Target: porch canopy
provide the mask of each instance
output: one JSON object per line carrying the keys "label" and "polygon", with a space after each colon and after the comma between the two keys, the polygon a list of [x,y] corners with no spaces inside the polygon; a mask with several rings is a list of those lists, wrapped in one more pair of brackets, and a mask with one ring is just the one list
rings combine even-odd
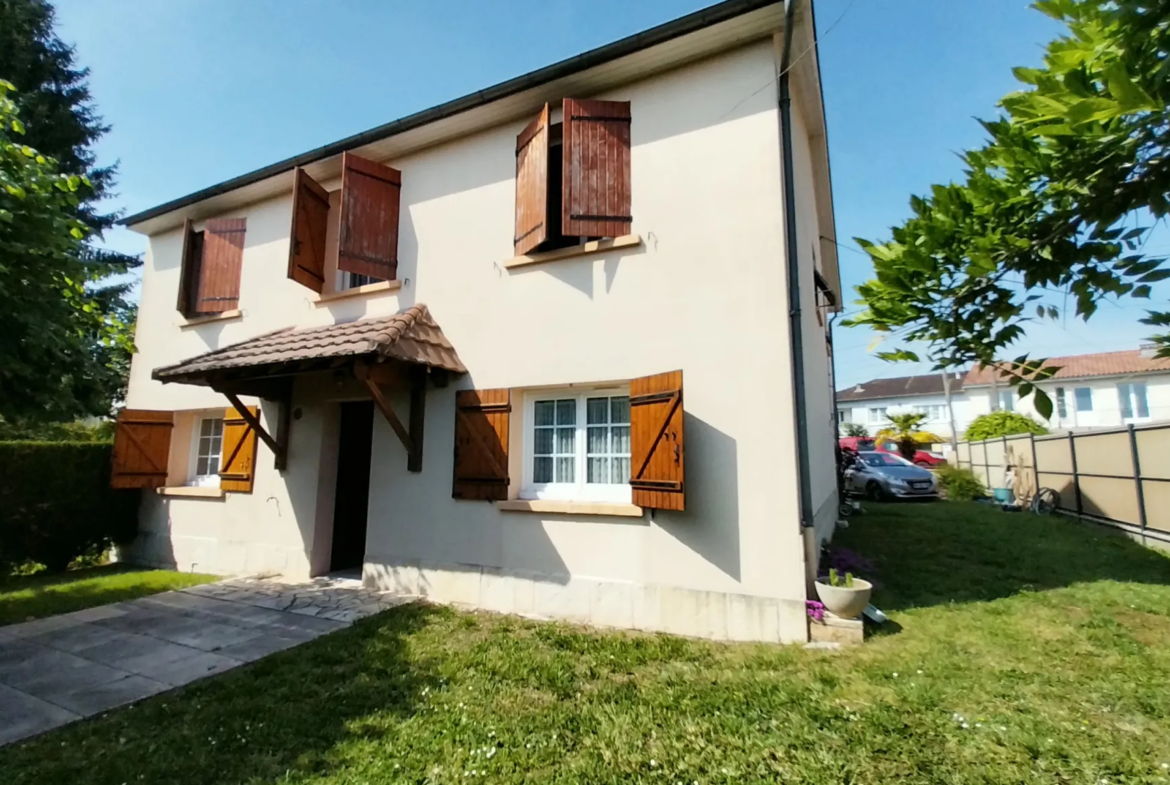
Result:
{"label": "porch canopy", "polygon": [[[394,315],[320,327],[301,329],[285,328],[202,354],[180,363],[155,369],[151,377],[160,382],[207,386],[222,393],[276,455],[277,469],[285,468],[293,379],[300,374],[329,371],[355,377],[367,387],[373,400],[409,452],[408,470],[421,472],[425,393],[428,376],[436,386],[446,386],[449,373],[467,372],[464,365],[424,304],[417,304]],[[271,436],[239,398],[243,394],[281,402],[276,434]],[[401,424],[382,388],[397,387],[410,389],[409,428]]]}

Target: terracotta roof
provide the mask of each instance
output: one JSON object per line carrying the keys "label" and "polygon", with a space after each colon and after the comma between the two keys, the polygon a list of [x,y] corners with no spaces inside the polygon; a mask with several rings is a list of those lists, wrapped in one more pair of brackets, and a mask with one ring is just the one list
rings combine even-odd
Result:
{"label": "terracotta roof", "polygon": [[[936,374],[911,376],[871,380],[837,392],[837,402],[862,401],[885,398],[919,395],[944,394],[943,374]],[[951,391],[954,395],[963,389],[963,376],[951,376]]]}
{"label": "terracotta roof", "polygon": [[290,328],[269,333],[197,356],[178,364],[154,369],[153,378],[165,382],[179,382],[203,376],[209,372],[268,366],[277,366],[306,361],[376,354],[389,358],[460,372],[467,371],[424,304],[418,304],[393,316],[298,330]]}
{"label": "terracotta roof", "polygon": [[[1170,358],[1148,356],[1141,350],[1122,351],[1048,358],[1045,365],[1060,367],[1052,379],[1070,379],[1105,376],[1114,376],[1156,372],[1170,372]],[[993,368],[974,368],[966,375],[965,382],[966,386],[982,386],[991,384]]]}

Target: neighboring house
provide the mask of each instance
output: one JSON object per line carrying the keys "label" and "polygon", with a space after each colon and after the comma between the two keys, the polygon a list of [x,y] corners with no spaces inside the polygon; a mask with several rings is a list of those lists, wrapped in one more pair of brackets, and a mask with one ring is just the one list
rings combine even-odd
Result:
{"label": "neighboring house", "polygon": [[797,2],[789,73],[782,76],[785,6],[774,2],[732,0],[577,57],[131,216],[123,222],[149,238],[127,408],[119,418],[113,482],[146,489],[131,559],[208,573],[307,576],[358,568],[367,584],[488,609],[717,638],[799,641],[808,639],[805,601],[820,542],[831,534],[837,511],[826,324],[840,297],[824,120],[810,5]]}
{"label": "neighboring house", "polygon": [[[942,373],[923,375],[871,380],[837,392],[836,398],[839,430],[843,433],[845,423],[856,423],[866,426],[871,436],[890,424],[887,415],[891,410],[901,412],[915,411],[927,415],[920,428],[942,436],[951,436],[950,416],[947,411]],[[964,373],[951,373],[950,387],[955,424],[960,434],[971,420],[969,401],[963,396]]]}
{"label": "neighboring house", "polygon": [[[1060,368],[1051,378],[1036,385],[1053,400],[1052,418],[1046,420],[1036,410],[1031,396],[1022,399],[1002,378],[992,387],[993,369],[976,369],[951,377],[951,391],[956,431],[960,438],[975,417],[997,409],[1022,412],[1054,430],[1105,428],[1170,419],[1170,358],[1157,358],[1152,345],[1135,350],[1049,358],[1046,364]],[[864,423],[873,434],[885,424],[888,410],[920,411],[929,415],[922,428],[949,437],[941,374],[873,380],[837,392],[838,423]]]}
{"label": "neighboring house", "polygon": [[1170,419],[1170,358],[1156,358],[1154,345],[1135,350],[1048,358],[1046,364],[1060,368],[1055,375],[1037,385],[1047,393],[1053,402],[1053,412],[1049,420],[1036,413],[1032,396],[1021,399],[1004,383],[997,384],[994,397],[991,386],[993,369],[974,369],[965,378],[965,390],[970,400],[971,410],[976,417],[993,409],[993,397],[998,398],[999,408],[1027,414],[1055,430],[1115,427]]}

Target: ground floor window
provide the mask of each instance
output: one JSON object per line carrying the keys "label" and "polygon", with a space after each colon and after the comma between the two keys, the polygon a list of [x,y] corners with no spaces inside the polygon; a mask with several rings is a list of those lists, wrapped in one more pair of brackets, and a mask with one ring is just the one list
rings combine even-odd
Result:
{"label": "ground floor window", "polygon": [[1093,412],[1093,402],[1092,389],[1088,387],[1079,387],[1074,389],[1075,404],[1077,412]]}
{"label": "ground floor window", "polygon": [[195,486],[218,487],[220,481],[219,474],[221,459],[224,420],[222,416],[198,416],[195,421],[193,433],[193,459],[191,463],[192,468],[188,483]]}
{"label": "ground floor window", "polygon": [[623,389],[561,390],[527,393],[525,400],[524,452],[524,478],[521,494],[524,498],[629,502],[632,498],[629,484],[630,470],[630,415],[628,390]]}

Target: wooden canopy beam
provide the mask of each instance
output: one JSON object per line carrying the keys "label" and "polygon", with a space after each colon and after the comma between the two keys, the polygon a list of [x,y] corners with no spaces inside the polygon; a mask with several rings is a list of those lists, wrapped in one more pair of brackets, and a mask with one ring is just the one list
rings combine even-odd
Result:
{"label": "wooden canopy beam", "polygon": [[[271,436],[262,426],[258,418],[251,413],[250,409],[241,402],[236,394],[232,392],[223,392],[237,412],[258,435],[273,452],[276,458],[276,465],[279,470],[287,464],[287,446]],[[283,435],[287,438],[287,432]]]}
{"label": "wooden canopy beam", "polygon": [[[422,460],[423,427],[425,412],[425,387],[426,377],[425,368],[421,367],[406,370],[381,364],[372,366],[360,361],[354,365],[354,375],[367,387],[374,402],[408,453],[408,472],[422,472]],[[397,385],[403,381],[409,381],[410,397],[409,430],[402,424],[382,390],[382,382]]]}

